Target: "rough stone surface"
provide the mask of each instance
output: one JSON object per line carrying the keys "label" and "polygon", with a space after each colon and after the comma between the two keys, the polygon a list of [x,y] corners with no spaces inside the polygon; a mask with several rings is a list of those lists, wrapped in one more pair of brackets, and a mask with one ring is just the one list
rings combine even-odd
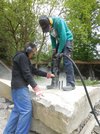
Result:
{"label": "rough stone surface", "polygon": [[[78,85],[75,90],[67,92],[65,92],[61,90],[52,90],[44,91],[43,96],[42,96],[39,98],[34,97],[32,98],[33,106],[33,114],[34,118],[33,119],[32,130],[38,132],[36,133],[45,134],[43,133],[50,134],[68,134],[72,133],[75,129],[77,129],[80,124],[86,119],[88,115],[91,110],[86,97],[83,87],[79,86]],[[10,91],[11,93],[10,86],[10,81],[4,80],[0,80],[0,96],[11,100]],[[89,94],[91,98],[93,105],[100,100],[100,87],[87,87],[88,89]]]}
{"label": "rough stone surface", "polygon": [[11,80],[11,71],[0,59],[0,78],[4,79]]}
{"label": "rough stone surface", "polygon": [[0,103],[5,103],[6,99],[5,101],[5,98],[0,98]]}
{"label": "rough stone surface", "polygon": [[[74,131],[88,115],[91,110],[87,100],[87,98],[84,91],[83,87],[77,87],[76,90],[70,92],[66,92],[55,90],[50,90],[43,93],[44,97],[40,97],[42,98],[38,101],[35,101],[35,99],[33,99],[34,113],[34,118],[41,121],[42,122],[48,127],[55,131],[56,133],[61,134],[68,134],[72,133],[73,129]],[[95,102],[99,101],[100,97],[100,88],[92,87],[88,87],[88,90],[93,104],[94,106]],[[42,132],[41,134],[43,134]]]}
{"label": "rough stone surface", "polygon": [[39,133],[40,134],[59,134],[53,130],[45,125],[44,123],[39,120],[36,119],[35,120],[33,116],[32,121],[31,130],[32,130]]}
{"label": "rough stone surface", "polygon": [[[3,134],[3,131],[5,127],[7,120],[7,118],[9,117],[10,111],[9,113],[8,109],[9,105],[11,104],[7,102],[6,99],[2,98],[0,98],[0,134]],[[5,101],[2,101],[3,100]]]}
{"label": "rough stone surface", "polygon": [[0,80],[0,97],[3,97],[9,100],[11,100],[11,82],[9,80],[1,79]]}

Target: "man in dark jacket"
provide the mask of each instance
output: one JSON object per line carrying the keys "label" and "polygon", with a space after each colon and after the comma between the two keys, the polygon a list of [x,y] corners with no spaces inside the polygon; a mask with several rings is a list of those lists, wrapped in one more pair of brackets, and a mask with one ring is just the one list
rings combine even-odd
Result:
{"label": "man in dark jacket", "polygon": [[[40,16],[39,21],[39,23],[44,33],[50,32],[48,33],[50,33],[52,48],[53,52],[52,61],[52,66],[51,71],[54,75],[55,73],[55,78],[52,79],[51,85],[50,85],[46,87],[50,89],[57,88],[58,84],[59,76],[59,66],[61,58],[60,58],[62,54],[63,53],[68,56],[70,56],[72,51],[73,37],[72,33],[65,21],[62,18],[58,17],[48,17],[44,15],[45,16]],[[66,79],[66,86],[64,87],[63,88],[64,91],[72,90],[76,87],[75,86],[74,71],[72,63],[69,59],[64,56],[63,55],[64,69],[65,67]]]}
{"label": "man in dark jacket", "polygon": [[37,84],[33,78],[33,75],[37,75],[49,78],[54,77],[54,75],[53,74],[44,72],[37,69],[33,67],[33,66],[30,61],[30,60],[35,53],[36,51],[36,45],[30,42],[31,43],[27,43],[27,44],[24,51],[22,52],[17,52],[13,59],[12,77],[11,85],[12,93],[12,99],[14,103],[14,107],[12,111],[9,119],[3,134],[28,134],[29,132],[31,122],[32,114],[32,106],[30,94],[28,87],[29,84],[35,92],[39,95],[41,94],[41,90],[39,88]]}

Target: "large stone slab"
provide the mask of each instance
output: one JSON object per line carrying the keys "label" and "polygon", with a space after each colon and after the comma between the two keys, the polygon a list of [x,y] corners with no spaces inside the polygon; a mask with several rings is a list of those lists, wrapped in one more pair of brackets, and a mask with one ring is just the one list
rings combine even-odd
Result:
{"label": "large stone slab", "polygon": [[7,99],[11,100],[11,81],[3,79],[0,79],[0,97],[3,97]]}
{"label": "large stone slab", "polygon": [[[50,128],[58,134],[69,134],[73,132],[81,123],[85,119],[86,119],[88,115],[91,110],[83,87],[79,86],[75,88],[75,90],[67,92],[66,92],[59,90],[51,90],[44,92],[43,97],[41,97],[41,99],[37,101],[38,100],[33,99],[34,114],[34,118],[38,120],[44,124],[46,126]],[[88,87],[88,91],[93,104],[93,105],[100,100],[100,88],[98,87]],[[49,134],[48,132],[45,134]],[[42,131],[41,134],[43,134]]]}
{"label": "large stone slab", "polygon": [[39,133],[40,134],[59,134],[57,132],[48,127],[42,122],[40,120],[36,119],[33,117],[32,120],[31,130]]}
{"label": "large stone slab", "polygon": [[11,80],[11,71],[0,59],[0,78],[4,79]]}
{"label": "large stone slab", "polygon": [[[91,110],[83,87],[81,86],[77,86],[75,90],[66,92],[65,90],[65,92],[61,90],[45,90],[43,94],[44,95],[40,97],[42,98],[37,98],[35,95],[32,99],[33,105],[33,121],[31,129],[41,134],[45,134],[43,133],[50,134],[70,134],[76,129],[77,129],[80,124],[86,119],[88,115]],[[4,97],[11,100],[11,96],[10,81],[6,80],[0,79],[0,97]],[[100,100],[100,87],[87,87],[90,97],[92,101],[93,105]]]}

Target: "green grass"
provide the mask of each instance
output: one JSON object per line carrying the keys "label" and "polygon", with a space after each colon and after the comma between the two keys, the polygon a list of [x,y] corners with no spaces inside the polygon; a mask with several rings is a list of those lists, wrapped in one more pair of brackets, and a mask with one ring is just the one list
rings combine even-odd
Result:
{"label": "green grass", "polygon": [[[100,81],[94,80],[84,80],[84,81],[87,87],[88,86],[95,86],[99,84],[100,84]],[[76,85],[80,85],[81,87],[82,83],[81,80],[76,80]]]}

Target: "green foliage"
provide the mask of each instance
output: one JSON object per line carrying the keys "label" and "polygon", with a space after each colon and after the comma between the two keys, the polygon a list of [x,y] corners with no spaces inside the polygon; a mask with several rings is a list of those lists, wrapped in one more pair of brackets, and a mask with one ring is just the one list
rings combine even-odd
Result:
{"label": "green foliage", "polygon": [[10,60],[15,53],[17,51],[22,49],[24,45],[27,41],[36,41],[39,49],[40,49],[37,57],[37,63],[41,56],[40,53],[42,49],[42,47],[46,44],[44,40],[43,41],[42,31],[40,27],[39,26],[38,19],[40,15],[44,14],[49,15],[57,9],[58,6],[59,8],[61,2],[58,0],[59,1],[54,0],[50,1],[44,0],[22,0],[0,0],[0,19],[1,23],[0,28],[0,57],[6,60],[10,61]]}
{"label": "green foliage", "polygon": [[[48,52],[46,52],[45,47],[44,45],[43,48],[39,54],[38,64],[41,63],[45,63],[43,64],[47,63],[46,64],[50,62],[51,62],[52,52],[51,46],[49,49],[48,47]],[[36,59],[35,61],[37,61]]]}
{"label": "green foliage", "polygon": [[69,24],[72,31],[73,31],[74,37],[74,59],[77,60],[82,60],[89,61],[94,59],[94,54],[97,53],[96,48],[97,43],[99,43],[99,39],[96,31],[94,33],[94,30],[97,30],[98,25],[99,27],[100,21],[100,2],[96,0],[78,0],[69,0],[65,2],[65,6],[67,9],[68,10],[67,15],[67,20],[69,20]]}
{"label": "green foliage", "polygon": [[[100,81],[94,80],[90,81],[92,80],[84,80],[86,85],[87,86],[91,86],[89,85],[96,86],[98,85],[99,87]],[[76,84],[78,85],[82,85],[82,82],[80,80],[76,80]]]}
{"label": "green foliage", "polygon": [[[35,39],[35,35],[36,31],[35,24],[36,24],[35,15],[32,10],[32,0],[26,0],[28,1],[22,0],[9,0],[11,1],[5,0],[1,0],[0,3],[0,18],[1,22],[0,29],[0,52],[3,48],[2,54],[1,52],[0,55],[3,55],[1,57],[5,58],[6,55],[6,59],[6,60],[10,60],[13,55],[16,51],[21,50],[26,42],[29,41],[33,41]],[[6,52],[5,50],[6,48]]]}
{"label": "green foliage", "polygon": [[39,51],[38,55],[36,59],[37,63],[41,61],[49,61],[51,57],[52,51],[51,53],[51,48],[48,47],[47,44],[48,37],[42,35],[42,31],[40,27],[39,26],[38,19],[40,15],[45,14],[48,16],[52,16],[52,15],[56,16],[58,15],[62,16],[67,16],[66,20],[68,20],[69,24],[68,24],[73,32],[74,36],[74,51],[73,56],[74,54],[74,59],[81,60],[91,60],[95,58],[94,53],[96,53],[97,55],[96,48],[96,44],[99,43],[99,36],[95,30],[96,29],[100,26],[100,4],[99,0],[64,0],[66,1],[60,0],[51,0],[53,1],[44,0],[0,0],[0,58],[1,58],[10,62],[10,60],[15,53],[16,51],[21,50],[27,41],[36,41]]}

